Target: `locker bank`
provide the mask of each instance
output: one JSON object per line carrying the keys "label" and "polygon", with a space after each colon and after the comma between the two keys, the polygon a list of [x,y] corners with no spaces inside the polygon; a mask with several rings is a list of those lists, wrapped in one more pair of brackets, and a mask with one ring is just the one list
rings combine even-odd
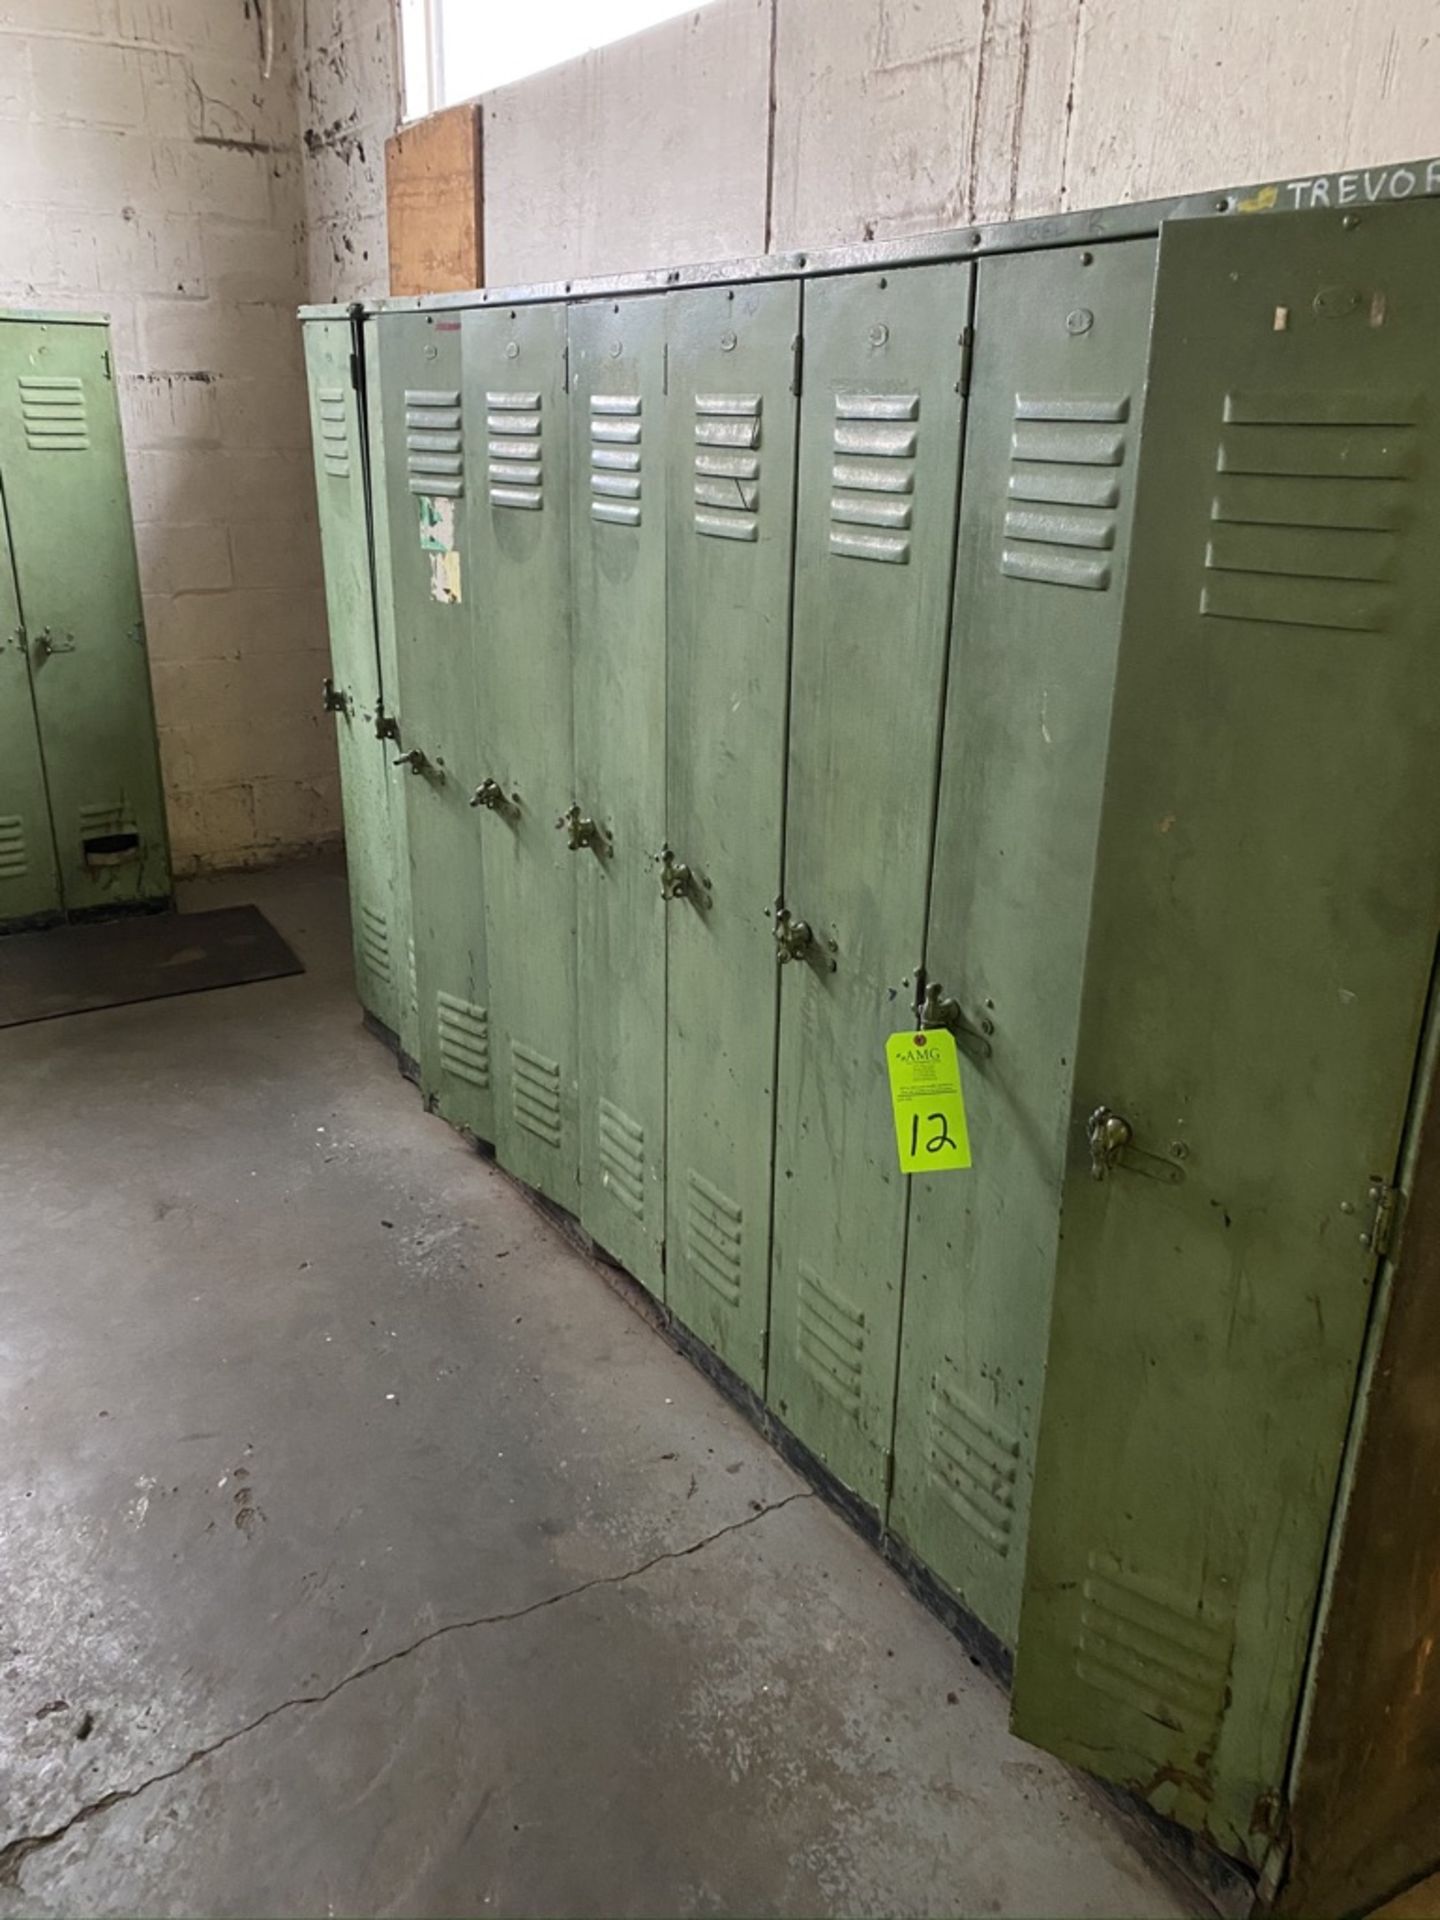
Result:
{"label": "locker bank", "polygon": [[[1246,190],[815,255],[305,312],[359,997],[434,1107],[634,1277],[674,1335],[866,1532],[1009,1687],[1017,1733],[1117,1787],[1263,1903],[1302,1913],[1375,1875],[1405,1877],[1437,1709],[1402,1654],[1423,1611],[1434,1502],[1396,1477],[1424,1446],[1422,1362],[1437,1349],[1432,985],[1440,911],[1440,676],[1433,577],[1440,296],[1434,202],[1291,208],[1272,191]],[[965,1172],[901,1174],[883,1058],[902,1028],[954,1037],[974,1159]],[[1345,1761],[1380,1734],[1363,1847]]]}

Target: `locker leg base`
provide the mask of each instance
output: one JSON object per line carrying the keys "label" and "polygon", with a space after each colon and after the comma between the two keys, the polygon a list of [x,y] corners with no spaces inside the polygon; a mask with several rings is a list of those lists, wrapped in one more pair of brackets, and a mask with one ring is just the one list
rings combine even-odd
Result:
{"label": "locker leg base", "polygon": [[1243,1920],[1266,1909],[1267,1902],[1258,1902],[1256,1876],[1238,1862],[1217,1850],[1195,1833],[1165,1818],[1127,1789],[1075,1768],[1075,1779],[1100,1803],[1137,1849],[1155,1867],[1192,1894],[1197,1891],[1223,1920]]}
{"label": "locker leg base", "polygon": [[[895,1570],[914,1596],[954,1636],[973,1664],[1008,1695],[1013,1686],[1013,1654],[903,1542],[885,1528],[878,1513],[844,1486],[727,1364],[640,1287],[623,1269],[614,1268],[621,1292],[670,1344],[701,1371],[820,1496]],[[1075,1779],[1099,1801],[1156,1869],[1192,1893],[1197,1890],[1224,1920],[1243,1920],[1255,1910],[1256,1885],[1245,1869],[1186,1829],[1168,1821],[1128,1791],[1076,1769]]]}
{"label": "locker leg base", "polygon": [[849,1490],[724,1361],[668,1313],[651,1301],[651,1316],[669,1341],[720,1389],[749,1422],[836,1512],[894,1568],[918,1600],[957,1638],[973,1662],[1008,1693],[1012,1683],[1013,1663],[1011,1653],[896,1536],[888,1531],[876,1510]]}
{"label": "locker leg base", "polygon": [[419,1062],[404,1050],[398,1034],[376,1015],[362,1008],[362,1026],[370,1035],[378,1040],[394,1055],[399,1072],[410,1083],[418,1086],[420,1075]]}
{"label": "locker leg base", "polygon": [[[1012,1690],[1013,1658],[1008,1648],[975,1617],[905,1543],[889,1532],[876,1510],[857,1497],[786,1427],[753,1389],[598,1244],[566,1210],[507,1173],[506,1177],[525,1199],[592,1264],[600,1278],[677,1351],[690,1361],[828,1504],[894,1569],[912,1593],[963,1647],[971,1662],[1007,1694]],[[1192,1892],[1197,1889],[1222,1920],[1244,1920],[1257,1910],[1255,1877],[1192,1833],[1163,1818],[1127,1790],[1075,1769],[1076,1782],[1101,1803],[1155,1868]],[[418,1067],[401,1051],[397,1037],[384,1024],[366,1012],[363,1024],[395,1053],[402,1072],[418,1085]],[[461,1126],[454,1129],[483,1157],[494,1163],[494,1148]]]}

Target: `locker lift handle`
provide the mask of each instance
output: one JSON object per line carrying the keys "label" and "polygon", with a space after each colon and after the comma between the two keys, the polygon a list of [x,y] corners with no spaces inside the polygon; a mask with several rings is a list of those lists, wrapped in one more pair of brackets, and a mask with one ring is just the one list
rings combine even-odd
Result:
{"label": "locker lift handle", "polygon": [[414,748],[396,758],[393,763],[396,766],[407,766],[412,774],[430,776],[438,780],[444,780],[443,768],[438,765],[433,765],[426,754],[418,748]]}
{"label": "locker lift handle", "polygon": [[556,821],[556,828],[567,832],[567,845],[572,852],[589,847],[601,858],[613,851],[604,831],[595,820],[581,812],[578,802],[574,802]]}
{"label": "locker lift handle", "polygon": [[499,782],[489,776],[475,791],[469,803],[472,808],[484,808],[508,818],[520,814],[520,803],[518,794],[507,794]]}
{"label": "locker lift handle", "polygon": [[710,881],[695,872],[688,864],[677,862],[673,850],[667,843],[656,857],[660,870],[660,885],[662,896],[665,900],[688,898],[698,907],[707,908],[713,904],[713,893]]}
{"label": "locker lift handle", "polygon": [[931,979],[926,985],[919,1011],[920,1028],[944,1028],[953,1033],[958,1043],[971,1053],[981,1058],[989,1058],[992,1052],[991,1036],[994,1031],[994,1022],[986,1016],[976,1025],[966,1016],[958,1001],[944,993],[940,982]]}
{"label": "locker lift handle", "polygon": [[43,628],[29,638],[29,649],[38,660],[57,653],[72,652],[76,650],[76,645],[73,635],[67,634],[63,639],[59,638],[49,628]]}
{"label": "locker lift handle", "polygon": [[833,972],[837,970],[836,945],[833,939],[822,946],[809,923],[793,916],[788,907],[778,901],[774,910],[774,936],[777,952],[777,964],[783,965],[798,961],[807,961],[825,971]]}
{"label": "locker lift handle", "polygon": [[1133,1127],[1125,1116],[1101,1104],[1093,1110],[1085,1124],[1092,1179],[1103,1182],[1115,1171],[1129,1171],[1166,1184],[1179,1185],[1186,1179],[1183,1167],[1175,1162],[1186,1158],[1188,1150],[1184,1143],[1176,1143],[1171,1150],[1174,1159],[1166,1159],[1136,1146]]}

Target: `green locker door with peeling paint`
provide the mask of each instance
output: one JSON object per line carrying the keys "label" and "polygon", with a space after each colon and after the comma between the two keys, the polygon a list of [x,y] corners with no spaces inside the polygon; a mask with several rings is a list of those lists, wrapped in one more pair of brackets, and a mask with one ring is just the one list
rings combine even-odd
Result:
{"label": "green locker door with peeling paint", "polygon": [[781,874],[794,504],[800,294],[796,282],[675,293],[669,296],[667,458],[669,492],[668,859],[657,881],[668,896],[667,1300],[674,1312],[758,1392],[763,1392],[767,1332],[777,986],[771,916]]}
{"label": "green locker door with peeling paint", "polygon": [[47,781],[64,905],[70,914],[167,901],[171,890],[168,842],[121,426],[107,328],[94,322],[0,316],[0,471]]}
{"label": "green locker door with peeling paint", "polygon": [[664,1288],[666,978],[665,907],[658,881],[665,826],[665,555],[664,380],[665,300],[660,297],[576,303],[569,309],[575,742],[575,796],[560,824],[576,868],[579,996],[580,1218],[595,1240],[657,1296]]}
{"label": "green locker door with peeling paint", "polygon": [[401,311],[383,314],[378,320],[391,572],[399,688],[400,738],[392,743],[391,761],[404,772],[418,1012],[421,1088],[442,1116],[487,1142],[494,1136],[481,834],[476,810],[468,804],[481,778],[476,737],[473,586],[463,572],[466,499],[460,317],[447,312]]}
{"label": "green locker door with peeling paint", "polygon": [[378,693],[376,730],[387,787],[388,861],[392,908],[391,949],[395,976],[394,1009],[402,1064],[409,1070],[418,1063],[420,1050],[406,795],[407,768],[395,764],[399,751],[390,743],[399,737],[399,683],[394,586],[390,541],[389,477],[377,317],[367,314],[361,324],[367,398],[366,413],[371,557],[378,659]]}
{"label": "green locker door with peeling paint", "polygon": [[951,590],[972,268],[954,264],[820,280],[805,292],[784,903],[777,932],[784,973],[781,994],[769,1399],[786,1423],[844,1484],[877,1510],[885,1504],[900,1320],[906,1201],[887,1094],[885,1037],[913,1019],[914,974],[923,952]]}
{"label": "green locker door with peeling paint", "polygon": [[0,486],[0,928],[60,915],[63,907],[38,730],[5,515],[4,491]]}
{"label": "green locker door with peeling paint", "polygon": [[1395,1165],[1440,922],[1440,686],[1431,531],[1440,512],[1440,282],[1427,207],[1415,205],[1269,221],[1176,221],[1163,228],[1130,563],[1087,959],[1014,1706],[1019,1733],[1137,1791],[1232,1854],[1259,1863],[1277,1835],[1290,1742],[1375,1271],[1375,1226]]}
{"label": "green locker door with peeling paint", "polygon": [[469,310],[464,316],[464,386],[471,497],[468,533],[478,699],[478,787],[472,797],[484,844],[497,1156],[507,1170],[573,1213],[579,1202],[575,964],[575,857],[554,824],[571,802],[574,787],[565,306],[560,304]]}
{"label": "green locker door with peeling paint", "polygon": [[365,423],[353,356],[355,340],[351,321],[337,318],[306,320],[304,334],[332,669],[325,695],[336,719],[357,992],[364,1009],[391,1031],[397,1031],[404,958],[395,941],[387,767],[375,724],[380,698],[366,493]]}
{"label": "green locker door with peeling paint", "polygon": [[1144,239],[1093,250],[1067,249],[987,259],[977,265],[974,358],[965,445],[946,721],[926,956],[925,1019],[956,1031],[974,1163],[970,1170],[912,1176],[891,1525],[1008,1649],[1015,1645],[1099,813],[1142,416],[1155,241]]}

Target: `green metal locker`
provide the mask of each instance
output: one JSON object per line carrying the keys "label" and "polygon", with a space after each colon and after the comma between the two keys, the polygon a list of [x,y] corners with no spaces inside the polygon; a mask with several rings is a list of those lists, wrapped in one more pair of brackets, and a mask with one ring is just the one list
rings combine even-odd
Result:
{"label": "green metal locker", "polygon": [[912,1020],[915,974],[923,949],[948,629],[972,268],[959,263],[822,280],[806,287],[784,890],[775,932],[784,975],[781,993],[769,1399],[790,1428],[844,1484],[877,1510],[886,1502],[900,1317],[906,1202],[883,1072],[886,1035]]}
{"label": "green metal locker", "polygon": [[668,408],[665,435],[669,500],[668,587],[667,849],[655,882],[668,904],[667,1303],[751,1387],[763,1393],[767,1334],[777,986],[771,915],[781,878],[801,295],[794,281],[676,293],[668,299]]}
{"label": "green metal locker", "polygon": [[125,463],[108,332],[103,322],[57,316],[0,315],[0,477],[50,808],[63,907],[71,914],[168,901],[171,889],[168,844]]}
{"label": "green metal locker", "polygon": [[420,1050],[415,948],[412,917],[407,795],[408,768],[395,764],[399,752],[389,744],[399,738],[398,710],[399,686],[394,585],[390,554],[390,516],[379,330],[374,314],[360,319],[365,379],[371,558],[379,674],[376,725],[387,783],[388,856],[391,896],[391,951],[396,976],[394,994],[395,1028],[402,1060],[408,1067],[418,1063]]}
{"label": "green metal locker", "polygon": [[461,320],[448,311],[396,310],[378,318],[386,494],[399,687],[400,738],[393,742],[392,762],[408,770],[405,788],[418,1011],[419,1061],[422,1089],[442,1116],[487,1142],[494,1134],[480,826],[470,800],[482,777],[477,751],[473,590],[464,573],[466,492],[462,415]]}
{"label": "green metal locker", "polygon": [[664,298],[575,303],[569,310],[575,743],[575,795],[558,823],[576,865],[579,1011],[580,1217],[589,1234],[654,1294],[663,1294],[666,1055],[665,906],[658,883],[665,832],[665,625]]}
{"label": "green metal locker", "polygon": [[393,1033],[399,1030],[399,998],[404,986],[404,956],[395,941],[388,776],[384,744],[375,733],[380,691],[372,585],[363,386],[359,385],[355,327],[348,317],[307,320],[304,333],[332,668],[324,696],[336,719],[357,991],[363,1008]]}
{"label": "green metal locker", "polygon": [[1418,204],[1279,220],[1167,223],[1162,234],[1133,539],[1100,837],[1015,1695],[1016,1730],[1142,1795],[1239,1858],[1260,1863],[1279,1831],[1290,1741],[1376,1265],[1389,1240],[1397,1155],[1440,920],[1440,689],[1430,532],[1440,509],[1440,418],[1431,398],[1440,315],[1432,209]]}
{"label": "green metal locker", "polygon": [[890,1525],[1008,1648],[1015,1646],[1079,1015],[1079,1000],[1143,404],[1155,241],[1139,239],[1105,247],[1000,256],[978,264],[972,382],[965,443],[946,720],[926,955],[924,1020],[957,1033],[974,1165],[967,1171],[912,1177]]}
{"label": "green metal locker", "polygon": [[574,796],[565,305],[560,303],[509,309],[470,309],[463,318],[464,398],[471,498],[468,538],[478,700],[477,787],[471,796],[483,837],[497,1156],[509,1171],[572,1212],[580,1207],[576,1007],[575,857],[554,824]]}
{"label": "green metal locker", "polygon": [[0,927],[58,917],[63,906],[28,659],[4,511],[4,491],[0,485]]}

